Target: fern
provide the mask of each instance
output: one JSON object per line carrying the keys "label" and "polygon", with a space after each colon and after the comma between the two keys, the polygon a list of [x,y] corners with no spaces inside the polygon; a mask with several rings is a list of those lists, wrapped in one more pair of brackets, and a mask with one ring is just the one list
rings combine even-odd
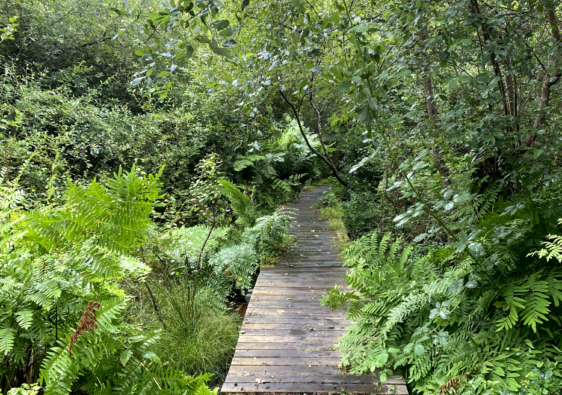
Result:
{"label": "fern", "polygon": [[209,284],[224,301],[231,288],[242,290],[250,289],[256,272],[259,266],[257,256],[253,246],[249,243],[242,243],[233,246],[224,248],[218,251],[210,260],[210,264],[213,269],[213,274],[209,280]]}
{"label": "fern", "polygon": [[233,184],[226,180],[219,181],[222,185],[221,193],[226,196],[229,200],[234,213],[238,218],[238,222],[243,226],[253,226],[257,218],[256,210],[254,209],[252,200],[244,194]]}
{"label": "fern", "polygon": [[297,174],[295,175],[291,175],[288,179],[284,180],[277,178],[274,179],[272,184],[275,189],[281,192],[286,199],[290,199],[290,198],[294,197],[294,193],[293,187],[300,185],[301,181],[307,174]]}
{"label": "fern", "polygon": [[[547,238],[554,241],[548,242],[543,242],[544,248],[529,254],[528,256],[532,256],[536,255],[540,258],[546,258],[547,262],[554,258],[559,262],[562,263],[562,236],[556,235],[548,235]],[[557,224],[562,225],[562,219],[559,219]]]}
{"label": "fern", "polygon": [[[336,309],[348,309],[348,316],[355,324],[341,339],[338,349],[343,353],[342,364],[355,373],[364,373],[379,369],[400,369],[414,386],[416,391],[427,395],[449,391],[471,394],[498,394],[502,391],[518,392],[525,383],[524,379],[541,366],[554,364],[558,353],[549,354],[539,347],[558,347],[562,339],[559,307],[562,295],[562,272],[557,267],[545,273],[541,270],[517,277],[508,272],[511,277],[499,290],[483,282],[471,257],[459,255],[455,266],[449,263],[455,254],[447,246],[436,253],[431,248],[426,255],[415,253],[415,248],[404,244],[401,239],[394,240],[390,234],[380,235],[375,232],[351,243],[343,253],[347,267],[346,281],[356,292],[343,292],[337,287],[329,291],[322,303]],[[507,218],[501,220],[504,231],[511,239],[503,253],[497,249],[496,262],[501,262],[501,256],[510,256],[511,265],[503,266],[508,270],[517,264],[519,258],[513,251],[523,229],[518,221]],[[486,234],[480,240],[493,246],[494,241]]]}
{"label": "fern", "polygon": [[[202,392],[206,377],[192,378],[158,366],[157,357],[149,352],[145,345],[134,344],[129,340],[139,335],[121,318],[127,303],[119,284],[124,279],[142,281],[151,268],[129,254],[146,239],[155,200],[159,197],[159,176],[140,177],[134,169],[130,172],[119,172],[103,184],[94,181],[86,188],[68,182],[64,204],[25,212],[10,204],[3,204],[0,208],[3,230],[9,229],[12,234],[0,233],[2,238],[0,252],[0,304],[4,307],[0,319],[0,353],[5,357],[0,368],[7,374],[27,370],[36,363],[41,362],[40,383],[45,394],[68,394],[83,386],[90,388],[92,393],[111,393],[113,386],[119,387],[125,380],[124,393],[136,394],[160,392],[178,394]],[[90,308],[89,301],[100,307],[93,316],[84,321],[79,320]],[[121,363],[124,350],[129,350],[128,363]]]}

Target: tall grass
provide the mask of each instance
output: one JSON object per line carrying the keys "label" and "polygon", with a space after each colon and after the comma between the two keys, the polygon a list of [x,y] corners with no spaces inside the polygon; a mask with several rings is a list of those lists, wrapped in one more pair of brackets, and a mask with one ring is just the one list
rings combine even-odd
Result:
{"label": "tall grass", "polygon": [[199,289],[193,301],[189,286],[182,284],[167,284],[152,282],[151,287],[155,298],[158,302],[158,313],[160,321],[165,328],[157,341],[153,345],[155,353],[161,357],[163,362],[168,362],[171,366],[182,370],[191,375],[206,373],[214,373],[213,384],[220,383],[225,377],[228,370],[229,363],[235,349],[242,319],[230,309],[220,302],[215,294],[207,288]]}

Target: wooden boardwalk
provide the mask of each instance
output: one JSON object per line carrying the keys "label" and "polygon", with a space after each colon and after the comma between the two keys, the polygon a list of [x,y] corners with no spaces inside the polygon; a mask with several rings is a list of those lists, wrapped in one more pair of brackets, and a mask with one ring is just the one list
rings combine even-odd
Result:
{"label": "wooden boardwalk", "polygon": [[325,294],[325,289],[336,284],[345,287],[343,263],[335,250],[333,241],[334,235],[328,228],[328,221],[321,221],[316,210],[312,208],[323,192],[327,191],[329,187],[320,187],[303,195],[286,206],[294,217],[290,232],[297,237],[297,245],[291,249],[275,267],[261,270],[244,320],[234,358],[221,393],[327,393],[332,392],[345,393],[408,394],[404,380],[398,376],[390,376],[383,387],[377,375],[356,375],[344,374],[338,367],[342,355],[332,349],[351,323],[345,320],[346,313],[322,307],[319,300]]}

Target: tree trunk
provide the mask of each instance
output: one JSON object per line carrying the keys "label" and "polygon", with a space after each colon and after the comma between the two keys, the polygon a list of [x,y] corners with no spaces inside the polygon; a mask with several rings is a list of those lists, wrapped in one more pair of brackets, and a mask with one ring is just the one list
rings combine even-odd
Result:
{"label": "tree trunk", "polygon": [[[432,127],[437,132],[438,128],[437,121],[437,111],[434,96],[431,77],[427,73],[423,77],[427,108],[428,117]],[[443,159],[439,155],[437,136],[435,134],[432,148],[432,152],[434,165],[438,172],[442,181],[443,188],[445,188],[449,183]]]}
{"label": "tree trunk", "polygon": [[[490,53],[490,60],[492,64],[494,71],[495,76],[499,78],[497,83],[500,93],[502,100],[504,111],[504,115],[510,115],[509,107],[507,101],[506,96],[506,90],[502,76],[501,69],[494,52]],[[491,43],[491,37],[489,25],[484,21],[481,22],[483,36],[485,43]],[[470,0],[470,8],[473,13],[479,15],[477,16],[483,17],[477,0]]]}
{"label": "tree trunk", "polygon": [[[434,165],[440,176],[443,188],[444,188],[450,183],[448,179],[447,173],[443,159],[439,156],[439,150],[437,138],[438,128],[437,121],[438,123],[437,115],[437,111],[431,77],[429,73],[425,73],[423,76],[424,88],[428,116],[431,126],[435,132],[433,139],[432,152]],[[427,26],[424,26],[421,31],[421,38],[424,43],[427,39]]]}
{"label": "tree trunk", "polygon": [[[558,82],[561,77],[561,71],[558,67],[551,76],[546,72],[545,72],[543,84],[540,95],[539,109],[541,113],[535,118],[534,127],[537,130],[543,126],[545,121],[545,115],[542,111],[544,107],[548,107],[550,99],[552,86]],[[558,45],[562,45],[562,39],[558,25],[558,21],[554,10],[546,11],[546,17],[551,28],[551,33],[553,37]],[[526,136],[525,140],[523,141],[522,146],[529,147],[533,144],[536,138],[536,133],[533,133]]]}

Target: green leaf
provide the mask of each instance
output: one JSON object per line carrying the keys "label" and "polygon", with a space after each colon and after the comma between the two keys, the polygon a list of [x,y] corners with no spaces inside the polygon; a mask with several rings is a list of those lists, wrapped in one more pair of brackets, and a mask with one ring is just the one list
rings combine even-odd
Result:
{"label": "green leaf", "polygon": [[317,73],[321,71],[323,69],[319,66],[315,66],[308,70],[313,73]]}
{"label": "green leaf", "polygon": [[343,94],[344,93],[348,91],[351,87],[351,81],[343,81],[343,82],[339,84],[338,88],[338,92]]}
{"label": "green leaf", "polygon": [[33,323],[33,311],[31,310],[22,310],[24,311],[19,311],[15,314],[16,316],[16,320],[21,328],[25,329],[29,329]]}
{"label": "green leaf", "polygon": [[209,45],[212,51],[218,55],[225,57],[231,57],[231,52],[229,49],[220,47],[215,39],[213,39],[211,43]]}
{"label": "green leaf", "polygon": [[132,81],[131,80],[131,85],[134,86],[135,86],[139,85],[142,80],[146,78],[147,77],[139,77],[137,78]]}
{"label": "green leaf", "polygon": [[225,29],[220,31],[219,34],[220,36],[225,37],[229,37],[233,35],[235,31],[230,27],[229,27]]}
{"label": "green leaf", "polygon": [[247,159],[242,159],[234,162],[234,170],[238,172],[246,168],[252,166],[253,168],[254,164],[252,161],[251,161]]}
{"label": "green leaf", "polygon": [[132,355],[133,354],[131,350],[124,350],[120,355],[120,359],[121,363],[125,366]]}
{"label": "green leaf", "polygon": [[211,25],[212,27],[218,30],[221,30],[226,28],[229,27],[230,23],[228,20],[218,20],[211,23]]}
{"label": "green leaf", "polygon": [[418,344],[414,347],[414,351],[416,355],[420,356],[424,354],[425,350],[424,346],[422,344]]}
{"label": "green leaf", "polygon": [[0,329],[0,354],[5,355],[11,352],[13,347],[16,334],[15,329],[8,327]]}
{"label": "green leaf", "polygon": [[381,384],[384,384],[386,382],[387,378],[387,373],[385,372],[381,372],[379,377],[380,377]]}
{"label": "green leaf", "polygon": [[411,72],[410,70],[403,70],[397,74],[393,76],[394,79],[398,79],[406,76],[412,73]]}
{"label": "green leaf", "polygon": [[363,122],[368,118],[369,114],[369,106],[365,106],[359,111],[358,116],[358,121]]}
{"label": "green leaf", "polygon": [[201,43],[211,43],[211,41],[207,36],[203,35],[199,35],[195,36],[195,39]]}

